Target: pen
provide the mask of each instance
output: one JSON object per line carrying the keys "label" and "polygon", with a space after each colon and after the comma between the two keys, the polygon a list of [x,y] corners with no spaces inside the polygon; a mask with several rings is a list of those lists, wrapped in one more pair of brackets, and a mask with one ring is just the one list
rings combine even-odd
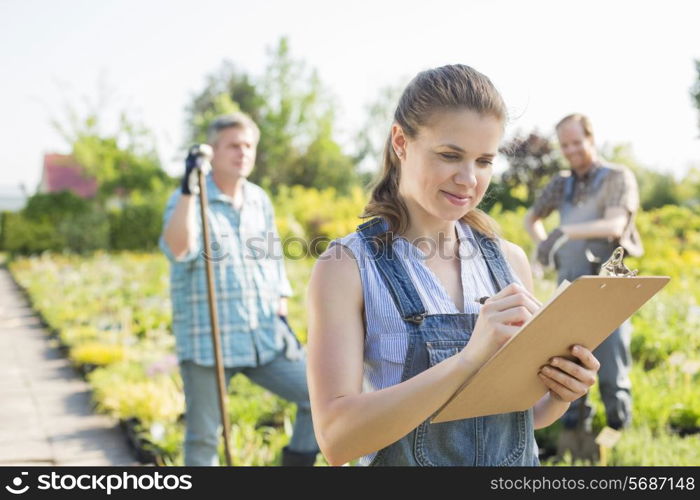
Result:
{"label": "pen", "polygon": [[483,305],[485,302],[485,301],[489,299],[491,297],[485,296],[482,297],[474,300],[477,302]]}

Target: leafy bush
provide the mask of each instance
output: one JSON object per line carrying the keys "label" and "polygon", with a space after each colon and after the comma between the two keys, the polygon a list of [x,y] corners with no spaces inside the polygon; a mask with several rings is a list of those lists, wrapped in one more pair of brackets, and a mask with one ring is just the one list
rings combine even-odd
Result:
{"label": "leafy bush", "polygon": [[162,230],[162,223],[166,200],[164,198],[168,193],[162,192],[157,194],[153,194],[153,198],[146,200],[139,200],[130,202],[120,209],[111,211],[109,215],[109,225],[110,229],[109,242],[109,248],[116,250],[153,250],[157,248],[159,236]]}
{"label": "leafy bush", "polygon": [[94,208],[92,211],[81,213],[65,219],[60,222],[57,227],[57,231],[62,241],[62,249],[78,253],[84,253],[107,248],[109,244],[109,223],[107,215],[102,211]]}
{"label": "leafy bush", "polygon": [[12,217],[14,213],[9,211],[0,211],[0,251],[7,251],[5,240],[6,234],[6,221],[8,217]]}
{"label": "leafy bush", "polygon": [[167,423],[176,422],[184,410],[184,396],[181,389],[181,383],[178,376],[163,375],[147,378],[141,366],[130,363],[117,363],[117,364],[93,371],[88,377],[94,393],[93,397],[100,409],[120,419],[125,420],[132,418],[138,419],[144,427],[149,427],[156,422]]}
{"label": "leafy bush", "polygon": [[3,250],[7,251],[13,254],[34,254],[47,250],[60,251],[63,247],[63,242],[58,232],[50,221],[32,221],[20,213],[7,213],[4,218],[3,231]]}
{"label": "leafy bush", "polygon": [[58,334],[61,341],[64,345],[69,347],[74,346],[78,346],[89,343],[94,342],[98,339],[100,332],[93,326],[88,325],[86,326],[72,326],[74,327],[67,326],[59,330]]}
{"label": "leafy bush", "polygon": [[125,352],[123,347],[116,345],[103,344],[98,342],[87,342],[76,346],[70,352],[70,358],[76,365],[85,365],[104,366],[121,361],[125,358]]}
{"label": "leafy bush", "polygon": [[[298,185],[293,187],[281,186],[274,202],[277,224],[287,258],[298,259],[301,254],[316,257],[324,251],[329,240],[353,232],[362,221],[359,217],[368,199],[360,187],[352,188],[348,196],[339,197],[334,187],[322,190],[307,188]],[[287,243],[293,238],[300,242],[303,247],[301,250],[293,245]]]}
{"label": "leafy bush", "polygon": [[700,463],[700,435],[681,437],[677,435],[654,431],[646,427],[637,427],[624,432],[620,441],[612,450],[609,465],[614,466],[655,466],[659,465],[672,466],[679,466],[696,465]]}
{"label": "leafy bush", "polygon": [[79,197],[68,191],[64,191],[57,193],[39,193],[29,198],[26,206],[21,212],[14,214],[9,213],[4,217],[2,246],[5,250],[17,254],[32,254],[47,251],[59,251],[68,250],[79,253],[83,253],[108,247],[108,223],[106,214],[98,207],[89,201]]}
{"label": "leafy bush", "polygon": [[[106,202],[84,199],[68,191],[56,193],[39,193],[29,198],[26,207],[19,213],[3,213],[0,240],[1,248],[16,254],[33,254],[45,251],[86,253],[101,249],[128,250],[155,250],[162,227],[162,218],[166,201],[171,189],[170,184],[161,182],[159,178],[153,178],[147,192],[134,191],[130,195],[119,200],[114,196]],[[112,205],[110,210],[106,212],[103,206]]]}
{"label": "leafy bush", "polygon": [[[610,452],[607,466],[680,466],[697,465],[700,461],[700,434],[683,437],[673,434],[657,431],[644,427],[634,427],[623,432],[620,440]],[[562,459],[551,458],[543,461],[541,465],[558,466],[583,466],[598,465],[586,460],[572,460],[569,453]]]}

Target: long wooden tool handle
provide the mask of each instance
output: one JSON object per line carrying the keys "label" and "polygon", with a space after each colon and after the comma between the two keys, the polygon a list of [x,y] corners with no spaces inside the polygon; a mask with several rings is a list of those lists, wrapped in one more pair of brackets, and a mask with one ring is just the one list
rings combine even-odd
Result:
{"label": "long wooden tool handle", "polygon": [[205,261],[208,291],[208,302],[210,315],[212,342],[213,346],[219,404],[227,465],[233,466],[230,445],[230,429],[227,408],[227,393],[224,375],[224,370],[219,328],[212,261],[209,252],[211,248],[210,243],[210,236],[206,213],[208,208],[205,181],[205,176],[201,169],[198,169],[198,177],[201,214],[201,223],[204,249],[203,256]]}

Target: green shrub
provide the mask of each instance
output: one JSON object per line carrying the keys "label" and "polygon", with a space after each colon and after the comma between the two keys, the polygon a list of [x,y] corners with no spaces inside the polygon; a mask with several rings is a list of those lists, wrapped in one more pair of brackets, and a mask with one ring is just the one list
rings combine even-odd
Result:
{"label": "green shrub", "polygon": [[83,253],[107,247],[109,231],[107,218],[104,212],[95,205],[67,191],[57,193],[40,193],[30,197],[26,206],[20,213],[7,213],[3,218],[2,244],[4,249],[15,254],[32,254],[48,251],[57,252],[67,250],[79,253]]}
{"label": "green shrub", "polygon": [[[622,431],[622,435],[616,446],[609,452],[608,466],[696,466],[700,461],[700,434],[684,437],[653,430],[646,427],[635,427]],[[552,458],[542,461],[542,465],[559,466],[583,466],[600,465],[587,460],[573,460],[568,452],[563,458]]]}
{"label": "green shrub", "polygon": [[611,452],[608,466],[697,466],[700,462],[700,434],[682,437],[654,430],[647,427],[634,427],[623,432],[620,440]]}
{"label": "green shrub", "polygon": [[121,361],[125,358],[125,351],[123,347],[116,345],[104,344],[97,342],[87,342],[76,346],[71,349],[69,357],[76,365],[85,365],[104,366]]}
{"label": "green shrub", "polygon": [[5,230],[6,222],[6,218],[13,214],[13,212],[7,211],[0,211],[0,251],[5,251],[7,250],[5,242],[5,236],[6,232]]}
{"label": "green shrub", "polygon": [[57,231],[63,243],[63,248],[76,253],[85,253],[107,248],[109,244],[109,221],[107,215],[102,211],[98,209],[94,209],[91,211],[71,216],[64,219],[58,224]]}
{"label": "green shrub", "polygon": [[177,421],[184,411],[184,396],[178,376],[162,375],[147,378],[143,368],[140,364],[122,362],[95,370],[87,377],[93,389],[93,397],[98,408],[122,420],[137,418],[143,426],[148,427],[157,422],[166,423],[172,423]]}
{"label": "green shrub", "polygon": [[110,246],[112,250],[152,250],[157,247],[158,239],[162,229],[162,221],[164,210],[164,205],[152,203],[144,203],[142,204],[130,204],[119,210],[110,212],[109,217],[110,232],[109,236]]}
{"label": "green shrub", "polygon": [[27,218],[20,213],[7,213],[4,218],[3,229],[3,249],[13,254],[21,254],[25,255],[39,253],[46,250],[59,251],[63,249],[63,241],[56,227],[49,221],[34,221]]}

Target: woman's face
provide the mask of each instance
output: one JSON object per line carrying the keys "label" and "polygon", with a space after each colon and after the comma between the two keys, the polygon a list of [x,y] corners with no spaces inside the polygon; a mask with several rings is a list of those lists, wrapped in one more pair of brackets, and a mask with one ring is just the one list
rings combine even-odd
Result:
{"label": "woman's face", "polygon": [[458,220],[480,203],[491,179],[493,165],[503,133],[502,122],[492,115],[482,115],[470,110],[441,111],[433,115],[426,125],[420,128],[416,137],[412,139],[406,137],[398,124],[392,126],[392,143],[401,160],[401,171],[399,192],[410,208],[419,209],[440,220]]}

